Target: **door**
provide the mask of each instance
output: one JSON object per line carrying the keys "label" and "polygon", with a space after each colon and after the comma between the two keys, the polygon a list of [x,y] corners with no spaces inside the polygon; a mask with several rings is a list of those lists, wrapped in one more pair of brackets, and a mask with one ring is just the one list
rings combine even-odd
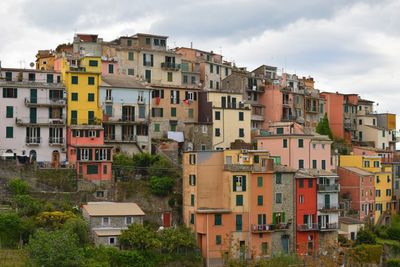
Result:
{"label": "door", "polygon": [[35,123],[33,124],[37,123],[37,109],[35,108],[30,108],[30,123]]}
{"label": "door", "polygon": [[37,89],[30,89],[30,102],[33,103],[37,103]]}
{"label": "door", "polygon": [[60,155],[58,151],[56,150],[55,149],[52,153],[52,163],[51,163],[53,168],[58,168],[60,164]]}
{"label": "door", "polygon": [[327,209],[331,208],[330,207],[330,196],[331,195],[327,194],[325,196],[325,201],[324,202],[326,210]]}
{"label": "door", "polygon": [[287,236],[283,236],[285,237],[282,237],[282,248],[284,253],[287,254],[289,253],[289,238]]}
{"label": "door", "polygon": [[88,123],[89,125],[93,125],[94,123],[94,111],[88,111]]}
{"label": "door", "polygon": [[239,256],[240,260],[245,260],[245,249],[246,251],[245,245],[245,241],[240,241],[240,250],[239,254],[240,252]]}
{"label": "door", "polygon": [[171,212],[164,212],[163,215],[163,226],[166,227],[170,227],[171,225]]}

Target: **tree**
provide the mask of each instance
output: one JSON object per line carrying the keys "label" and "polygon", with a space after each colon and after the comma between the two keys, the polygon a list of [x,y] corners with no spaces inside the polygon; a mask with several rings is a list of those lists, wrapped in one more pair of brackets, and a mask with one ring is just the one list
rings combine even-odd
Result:
{"label": "tree", "polygon": [[175,252],[180,248],[182,248],[191,249],[196,248],[196,240],[193,234],[189,228],[185,227],[180,227],[176,228],[167,228],[161,231],[159,235],[159,238],[161,242],[162,248],[166,250],[170,253]]}
{"label": "tree", "polygon": [[89,243],[90,240],[89,235],[89,229],[87,224],[85,220],[81,218],[77,217],[72,217],[66,221],[62,228],[63,229],[72,233],[74,233],[77,235],[79,242],[80,245],[83,246]]}
{"label": "tree", "polygon": [[10,180],[7,185],[8,189],[12,192],[13,195],[25,195],[29,193],[29,184],[25,181],[21,179],[17,178],[13,178],[15,179]]}
{"label": "tree", "polygon": [[150,178],[150,189],[153,194],[160,196],[165,196],[172,192],[173,189],[175,185],[175,181],[170,177],[165,177],[167,176],[162,177],[154,176]]}
{"label": "tree", "polygon": [[366,228],[362,229],[357,233],[357,238],[356,243],[357,245],[362,244],[376,244],[376,235],[370,230]]}
{"label": "tree", "polygon": [[55,266],[60,267],[69,267],[82,266],[83,260],[83,251],[78,245],[78,238],[75,234],[68,231],[58,230],[48,232],[40,230],[31,237],[28,246],[28,251],[32,262],[39,266],[46,267],[51,267]]}
{"label": "tree", "polygon": [[333,139],[333,136],[329,125],[329,121],[327,115],[327,113],[326,112],[323,118],[318,124],[316,128],[316,132],[322,135],[328,135],[330,139]]}
{"label": "tree", "polygon": [[20,236],[22,232],[22,221],[16,213],[0,213],[0,247],[15,247],[20,239]]}
{"label": "tree", "polygon": [[41,206],[40,202],[36,199],[28,195],[17,195],[13,198],[14,201],[13,205],[14,205],[17,211],[20,216],[33,216],[38,214],[41,210]]}
{"label": "tree", "polygon": [[161,244],[155,232],[147,227],[145,227],[141,224],[136,224],[136,223],[129,226],[127,230],[122,231],[121,235],[119,238],[120,243],[123,247],[128,248],[142,250],[142,251],[150,249],[159,248]]}
{"label": "tree", "polygon": [[63,226],[66,221],[72,218],[76,218],[76,216],[73,212],[69,211],[62,212],[60,211],[55,211],[51,212],[41,212],[36,218],[38,225],[44,227],[53,229],[60,228]]}

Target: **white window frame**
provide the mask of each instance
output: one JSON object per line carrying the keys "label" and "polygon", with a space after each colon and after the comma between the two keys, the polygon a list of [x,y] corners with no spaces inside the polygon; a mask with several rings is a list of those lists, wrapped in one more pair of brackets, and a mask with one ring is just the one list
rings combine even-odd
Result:
{"label": "white window frame", "polygon": [[[102,217],[101,222],[103,226],[109,226],[111,223],[110,217]],[[105,220],[106,218],[108,222],[106,223],[105,224]]]}
{"label": "white window frame", "polygon": [[237,176],[236,177],[236,185],[235,185],[237,193],[238,192],[242,192],[243,190],[243,176],[239,176],[241,175]]}
{"label": "white window frame", "polygon": [[[111,245],[116,245],[117,241],[117,238],[114,236],[110,237],[108,237],[108,244]],[[114,242],[112,244],[111,241],[113,238]]]}
{"label": "white window frame", "polygon": [[89,160],[89,151],[91,151],[87,148],[82,148],[80,151],[80,156],[81,160]]}
{"label": "white window frame", "polygon": [[300,204],[304,204],[304,195],[300,195],[299,198],[299,202]]}
{"label": "white window frame", "polygon": [[[125,223],[126,225],[130,225],[133,224],[133,220],[134,222],[133,217],[134,216],[126,216],[125,219]],[[128,219],[130,219],[130,222],[128,222]]]}

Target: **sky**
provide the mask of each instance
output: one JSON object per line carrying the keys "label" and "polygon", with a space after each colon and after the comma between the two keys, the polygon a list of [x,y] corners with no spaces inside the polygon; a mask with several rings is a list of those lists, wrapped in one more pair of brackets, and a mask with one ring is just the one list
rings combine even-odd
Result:
{"label": "sky", "polygon": [[35,61],[35,55],[38,49],[53,49],[60,43],[72,42],[75,33],[93,33],[108,41],[118,37],[142,32],[169,36],[168,43],[170,48],[181,46],[189,47],[192,42],[194,48],[222,53],[226,60],[234,62],[238,66],[252,70],[263,64],[275,66],[289,73],[295,73],[300,76],[313,76],[316,82],[316,87],[322,91],[357,93],[363,97],[376,102],[374,108],[379,112],[400,113],[400,99],[399,82],[395,79],[400,76],[400,0],[337,0],[333,1],[321,0],[204,0],[200,1],[180,0],[153,0],[149,1],[127,0],[0,0],[0,30],[1,34],[0,51],[0,59],[3,67],[29,67],[29,63]]}

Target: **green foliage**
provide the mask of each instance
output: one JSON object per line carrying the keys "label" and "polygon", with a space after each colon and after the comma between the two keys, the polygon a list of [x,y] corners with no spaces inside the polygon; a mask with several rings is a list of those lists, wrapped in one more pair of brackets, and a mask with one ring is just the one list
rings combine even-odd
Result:
{"label": "green foliage", "polygon": [[77,187],[77,182],[75,172],[71,169],[41,169],[36,172],[37,180],[39,185],[44,185],[45,189],[56,190],[56,189],[67,192],[72,192],[76,191]]}
{"label": "green foliage", "polygon": [[362,229],[358,232],[357,237],[356,243],[357,245],[364,244],[376,244],[376,235],[370,230],[366,228],[365,228],[363,229]]}
{"label": "green foliage", "polygon": [[70,231],[59,230],[47,232],[39,229],[31,238],[29,242],[28,249],[31,262],[39,266],[48,267],[58,266],[56,267],[69,267],[82,266],[83,260],[83,252],[81,248],[79,248],[78,241],[78,237],[73,233],[68,232]]}
{"label": "green foliage", "polygon": [[68,219],[63,226],[62,229],[68,231],[77,235],[78,239],[80,245],[83,246],[89,243],[90,240],[89,235],[89,229],[87,224],[85,220],[81,218],[77,217],[73,217],[73,218]]}
{"label": "green foliage", "polygon": [[0,213],[0,247],[4,247],[11,248],[16,247],[17,244],[20,238],[20,235],[22,231],[22,221],[16,213]]}
{"label": "green foliage", "polygon": [[131,224],[127,230],[122,231],[121,235],[119,238],[120,243],[123,247],[132,249],[145,250],[159,248],[161,245],[161,243],[157,237],[156,233],[148,227],[146,227],[140,224]]}
{"label": "green foliage", "polygon": [[16,195],[13,199],[13,205],[16,209],[17,211],[20,216],[33,216],[38,214],[41,210],[41,206],[40,202],[36,199],[28,195]]}
{"label": "green foliage", "polygon": [[17,178],[13,178],[15,179],[10,180],[7,185],[8,189],[12,192],[13,195],[25,195],[29,193],[29,184],[25,181],[21,179]]}
{"label": "green foliage", "polygon": [[161,231],[159,235],[159,240],[160,238],[162,248],[166,250],[170,253],[175,252],[180,248],[187,248],[192,249],[196,248],[196,240],[193,234],[189,228],[185,227],[181,227],[177,228],[168,228]]}
{"label": "green foliage", "polygon": [[152,176],[169,176],[173,177],[178,175],[177,174],[175,170],[173,165],[167,159],[163,158],[160,157],[159,160],[153,162],[149,168],[149,175]]}
{"label": "green foliage", "polygon": [[150,258],[146,258],[143,254],[139,252],[134,250],[128,251],[121,251],[113,250],[115,251],[110,250],[109,252],[110,262],[110,266],[121,267],[147,267],[154,266],[154,264],[152,264],[152,259]]}
{"label": "green foliage", "polygon": [[396,258],[392,258],[387,260],[387,265],[385,266],[390,267],[400,267],[400,259]]}
{"label": "green foliage", "polygon": [[55,229],[60,228],[63,226],[66,221],[72,218],[76,218],[76,215],[70,211],[60,212],[62,211],[55,211],[51,212],[42,212],[36,217],[37,223],[39,226],[51,229]]}
{"label": "green foliage", "polygon": [[322,135],[328,135],[330,139],[333,139],[332,132],[330,128],[328,118],[326,112],[324,116],[324,117],[318,124],[316,128],[316,132]]}
{"label": "green foliage", "polygon": [[150,187],[151,193],[152,193],[159,196],[165,196],[172,192],[173,189],[175,185],[175,181],[170,177],[165,176],[161,177],[156,176],[152,176],[150,180]]}
{"label": "green foliage", "polygon": [[387,233],[388,239],[400,241],[400,227],[396,226],[393,226],[387,229]]}
{"label": "green foliage", "polygon": [[122,166],[134,166],[134,162],[132,157],[130,157],[126,154],[122,153],[118,153],[114,155],[113,156],[113,165]]}
{"label": "green foliage", "polygon": [[265,259],[260,260],[257,264],[258,267],[279,267],[294,266],[301,263],[300,259],[295,255],[290,255],[281,254],[273,256],[269,259]]}
{"label": "green foliage", "polygon": [[0,249],[0,266],[5,267],[24,267],[28,266],[27,263],[28,260],[26,250],[20,249]]}
{"label": "green foliage", "polygon": [[360,264],[371,263],[379,264],[383,251],[383,249],[381,245],[362,244],[362,245],[357,246],[350,250],[349,253],[350,258],[352,262]]}

